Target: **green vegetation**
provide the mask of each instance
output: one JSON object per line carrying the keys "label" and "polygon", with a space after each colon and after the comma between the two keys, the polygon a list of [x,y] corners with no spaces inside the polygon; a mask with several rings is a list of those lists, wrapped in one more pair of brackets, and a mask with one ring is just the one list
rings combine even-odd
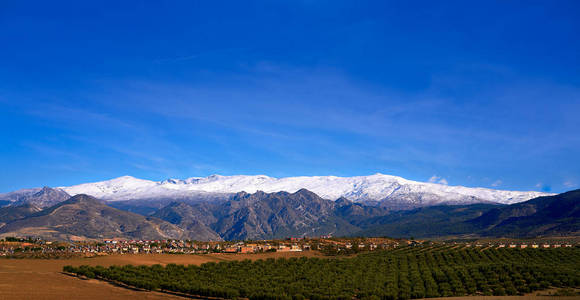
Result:
{"label": "green vegetation", "polygon": [[147,266],[76,267],[66,266],[63,271],[88,277],[109,280],[148,290],[163,290],[198,295],[228,298],[245,297],[252,299],[362,299],[405,299],[429,297],[475,295],[516,295],[553,287],[580,287],[580,249],[504,249],[454,248],[450,246],[406,247],[394,250],[365,253],[352,258],[301,258],[234,261],[204,264],[200,266],[171,264],[164,267],[159,265]]}
{"label": "green vegetation", "polygon": [[[32,238],[30,237],[24,238],[10,237],[6,237],[5,236],[4,241],[9,242],[26,242],[33,243],[36,241]],[[0,241],[2,241],[1,239]]]}
{"label": "green vegetation", "polygon": [[556,291],[553,295],[554,296],[580,296],[580,293],[570,288],[564,288]]}

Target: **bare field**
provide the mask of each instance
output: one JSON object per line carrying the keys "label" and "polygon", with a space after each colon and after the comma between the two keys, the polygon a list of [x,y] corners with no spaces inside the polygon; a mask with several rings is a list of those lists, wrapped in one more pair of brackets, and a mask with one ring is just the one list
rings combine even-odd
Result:
{"label": "bare field", "polygon": [[[97,280],[84,280],[60,273],[64,265],[100,265],[104,266],[133,264],[140,265],[167,264],[171,263],[180,264],[193,264],[197,265],[208,262],[213,262],[249,259],[253,260],[270,258],[310,256],[322,257],[319,253],[312,251],[310,252],[299,252],[248,254],[220,254],[198,255],[176,255],[162,254],[140,255],[114,255],[89,258],[55,259],[50,260],[38,259],[0,259],[0,300],[32,299],[51,300],[61,299],[65,300],[82,299],[139,299],[143,300],[154,299],[184,299],[184,298],[167,294],[154,292],[137,291],[115,286],[115,285]],[[440,298],[445,299],[460,300],[465,299],[472,300],[479,299],[486,300],[496,299],[500,300],[521,299],[553,299],[557,297],[549,296],[526,295],[528,296],[478,296],[447,298]],[[560,297],[571,299],[578,299],[578,297]]]}
{"label": "bare field", "polygon": [[89,258],[55,259],[0,259],[0,300],[33,299],[44,299],[48,300],[59,299],[177,299],[184,298],[161,293],[136,291],[115,286],[108,283],[96,280],[83,280],[60,273],[65,265],[77,266],[82,265],[102,266],[134,264],[139,265],[167,264],[171,263],[180,264],[193,264],[197,265],[207,262],[217,262],[222,261],[252,259],[250,260],[284,257],[321,256],[316,252],[299,252],[248,254],[225,254],[191,255],[152,254],[148,255],[114,255]]}

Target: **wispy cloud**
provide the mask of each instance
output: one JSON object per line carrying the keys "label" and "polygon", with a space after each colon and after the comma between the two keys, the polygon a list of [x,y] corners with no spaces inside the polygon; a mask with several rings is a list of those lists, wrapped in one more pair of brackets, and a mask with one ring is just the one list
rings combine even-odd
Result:
{"label": "wispy cloud", "polygon": [[578,185],[574,182],[570,180],[568,180],[563,183],[563,185],[564,187],[569,188],[573,188],[577,186]]}
{"label": "wispy cloud", "polygon": [[432,183],[436,183],[446,185],[448,185],[448,181],[444,178],[434,175],[433,176],[429,178],[428,182]]}
{"label": "wispy cloud", "polygon": [[[18,104],[30,115],[62,130],[63,137],[123,158],[133,168],[171,176],[192,172],[196,174],[220,172],[252,170],[252,165],[278,169],[282,163],[296,168],[284,175],[299,175],[296,170],[337,170],[348,176],[352,169],[374,172],[396,169],[408,171],[416,180],[441,171],[454,178],[465,178],[466,172],[484,174],[492,168],[519,165],[529,169],[530,158],[539,161],[580,144],[568,134],[578,121],[567,115],[558,120],[562,111],[574,111],[574,104],[567,100],[557,105],[557,111],[547,110],[531,101],[529,106],[521,109],[497,110],[497,104],[513,106],[519,92],[527,88],[520,84],[516,89],[494,86],[474,100],[463,103],[443,91],[453,88],[453,78],[460,78],[459,74],[444,75],[445,80],[437,80],[437,75],[428,89],[412,93],[353,80],[346,74],[336,70],[292,67],[266,62],[246,66],[243,73],[209,74],[211,80],[185,83],[131,79],[100,81],[96,90],[71,96],[69,100],[49,101],[32,105]],[[538,84],[534,91],[545,96],[552,86],[555,95],[568,100],[580,94],[577,89]],[[540,110],[548,111],[537,123],[528,120]],[[492,180],[470,179],[469,185],[489,185]],[[447,179],[434,175],[429,181],[448,185]],[[491,186],[505,186],[501,181],[494,181]],[[526,92],[533,100],[539,96]],[[544,143],[545,139],[559,143]],[[546,190],[545,185],[536,188]]]}
{"label": "wispy cloud", "polygon": [[240,52],[245,51],[250,49],[248,48],[224,48],[222,49],[217,49],[212,51],[208,51],[179,56],[170,57],[155,59],[153,62],[157,64],[170,63],[179,63],[197,59],[203,59],[212,56],[221,56],[230,54],[233,52]]}

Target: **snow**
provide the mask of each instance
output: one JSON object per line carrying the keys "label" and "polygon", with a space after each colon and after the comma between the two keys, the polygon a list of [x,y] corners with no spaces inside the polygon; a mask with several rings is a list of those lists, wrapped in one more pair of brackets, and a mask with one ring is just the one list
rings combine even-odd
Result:
{"label": "snow", "polygon": [[413,195],[422,199],[429,199],[430,204],[450,202],[457,203],[469,203],[487,201],[506,204],[517,203],[548,194],[537,192],[506,191],[483,188],[471,188],[460,186],[450,186],[441,184],[412,181],[400,177],[382,174],[376,174],[368,176],[342,177],[332,176],[308,176],[277,178],[261,175],[243,175],[229,176],[213,175],[206,177],[194,177],[183,180],[179,179],[170,179],[158,182],[125,176],[102,182],[88,183],[67,187],[60,187],[70,195],[87,194],[110,201],[157,198],[186,197],[201,193],[235,193],[243,191],[249,193],[253,193],[259,190],[270,193],[282,191],[295,192],[302,188],[306,188],[324,198],[332,200],[344,197],[352,201],[401,199],[412,198]]}

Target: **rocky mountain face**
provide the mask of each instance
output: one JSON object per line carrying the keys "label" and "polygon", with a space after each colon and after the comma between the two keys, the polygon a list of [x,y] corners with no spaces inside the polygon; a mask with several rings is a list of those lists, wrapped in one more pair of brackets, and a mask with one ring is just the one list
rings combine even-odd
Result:
{"label": "rocky mountain face", "polygon": [[58,188],[43,187],[43,188],[26,189],[4,194],[0,194],[0,201],[4,203],[7,206],[19,206],[28,204],[43,208],[51,206],[66,200],[70,198],[70,195],[64,191]]}
{"label": "rocky mountain face", "polygon": [[31,196],[32,195],[40,191],[42,189],[40,188],[33,188],[29,189],[23,189],[7,193],[0,194],[0,206],[8,206],[22,198]]}
{"label": "rocky mountain face", "polygon": [[[339,212],[340,205],[336,202],[326,200],[307,190],[303,189],[293,193],[284,192],[272,193],[259,192],[252,194],[242,192],[237,194],[227,201],[218,203],[206,202],[188,204],[180,202],[173,203],[152,215],[182,227],[189,227],[191,223],[198,227],[203,225],[205,231],[209,228],[221,237],[227,240],[282,238],[292,236],[316,236],[329,234],[344,235],[358,231],[360,229],[342,218],[339,214],[347,216],[355,213],[345,211]],[[387,214],[387,210],[375,207],[370,209],[381,214]],[[352,202],[348,201],[348,205],[352,205]]]}
{"label": "rocky mountain face", "polygon": [[156,218],[150,218],[109,207],[101,201],[93,197],[85,195],[77,195],[65,201],[23,218],[11,221],[0,228],[0,235],[39,236],[46,238],[71,240],[69,239],[101,239],[106,238],[151,239],[167,239],[196,238],[196,232],[188,232],[172,224]]}
{"label": "rocky mountain face", "polygon": [[234,239],[279,238],[291,236],[314,236],[326,234],[335,234],[343,235],[357,230],[358,228],[336,216],[335,211],[336,203],[326,200],[305,189],[302,189],[294,193],[283,192],[271,193],[257,192],[253,194],[239,193],[231,200],[223,204],[217,212],[219,217],[215,225],[216,231],[226,239]]}
{"label": "rocky mountain face", "polygon": [[199,204],[192,206],[182,202],[173,202],[165,207],[160,209],[152,215],[152,216],[166,221],[176,225],[185,230],[191,232],[195,232],[198,240],[222,240],[222,237],[210,227],[211,224],[215,224],[217,222],[217,218],[213,215],[216,208],[207,203]]}
{"label": "rocky mountain face", "polygon": [[14,206],[29,204],[38,207],[42,208],[49,207],[64,201],[70,198],[71,196],[62,190],[57,188],[43,187],[41,190],[31,195],[26,197],[22,197],[12,204]]}

